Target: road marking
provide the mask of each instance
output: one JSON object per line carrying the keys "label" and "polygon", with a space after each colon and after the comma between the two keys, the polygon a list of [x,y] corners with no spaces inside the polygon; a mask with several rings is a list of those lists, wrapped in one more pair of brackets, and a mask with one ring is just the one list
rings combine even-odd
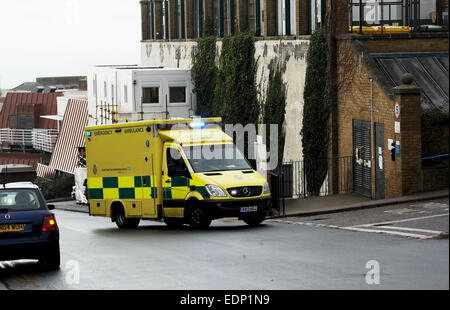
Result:
{"label": "road marking", "polygon": [[33,281],[30,277],[26,275],[22,275],[23,279],[24,278],[33,285],[36,289],[40,290],[41,288],[38,284]]}
{"label": "road marking", "polygon": [[[439,235],[444,232],[439,231],[404,227],[390,226],[386,226],[391,224],[408,222],[445,216],[449,216],[448,212],[447,214],[442,214],[427,216],[411,218],[400,220],[383,222],[350,226],[343,227],[334,225],[314,223],[310,222],[300,222],[285,220],[274,219],[268,221],[290,224],[294,224],[303,225],[311,227],[324,227],[328,228],[362,232],[373,233],[381,233],[419,239],[427,239],[435,237]],[[418,232],[416,233],[410,233],[412,232]]]}
{"label": "road marking", "polygon": [[19,284],[23,289],[28,290],[29,290],[28,286],[18,277],[15,275],[13,275],[13,277]]}
{"label": "road marking", "polygon": [[427,216],[421,217],[411,218],[400,220],[384,222],[367,224],[358,225],[352,226],[347,226],[350,227],[362,227],[377,226],[390,224],[401,223],[410,221],[414,221],[419,220],[432,218],[445,216],[449,216],[449,214],[447,212],[446,214],[442,214]]}
{"label": "road marking", "polygon": [[365,228],[353,227],[346,227],[341,229],[347,230],[363,232],[376,233],[383,233],[393,235],[397,235],[405,237],[409,237],[421,239],[431,238],[432,236],[423,235],[419,234],[406,233],[402,232],[391,231],[374,229]]}
{"label": "road marking", "polygon": [[385,229],[401,230],[408,231],[414,231],[427,233],[434,234],[440,234],[444,232],[440,231],[430,230],[425,229],[411,228],[407,227],[389,226],[376,226]]}

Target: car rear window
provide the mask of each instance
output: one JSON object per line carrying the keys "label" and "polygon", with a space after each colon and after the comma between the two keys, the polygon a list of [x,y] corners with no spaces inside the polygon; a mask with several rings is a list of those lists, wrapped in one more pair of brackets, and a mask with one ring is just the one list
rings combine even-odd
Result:
{"label": "car rear window", "polygon": [[35,210],[46,209],[45,204],[41,200],[38,195],[36,191],[32,189],[8,189],[0,191],[0,209],[5,209],[11,212],[18,211]]}

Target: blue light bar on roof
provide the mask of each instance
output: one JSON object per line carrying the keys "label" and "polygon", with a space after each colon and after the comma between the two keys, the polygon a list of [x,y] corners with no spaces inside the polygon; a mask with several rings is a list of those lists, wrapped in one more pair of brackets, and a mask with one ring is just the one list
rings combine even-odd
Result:
{"label": "blue light bar on roof", "polygon": [[205,127],[206,125],[207,124],[203,121],[196,121],[189,123],[189,126],[192,128],[197,129],[201,129]]}
{"label": "blue light bar on roof", "polygon": [[91,131],[87,131],[86,135],[87,133],[87,137],[91,137],[92,136],[92,132]]}

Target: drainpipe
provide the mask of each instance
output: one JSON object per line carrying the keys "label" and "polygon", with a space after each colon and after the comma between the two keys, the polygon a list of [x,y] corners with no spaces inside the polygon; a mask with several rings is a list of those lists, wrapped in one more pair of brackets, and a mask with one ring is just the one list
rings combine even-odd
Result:
{"label": "drainpipe", "polygon": [[373,97],[373,80],[374,79],[370,78],[371,88],[370,108],[371,118],[371,166],[374,165],[375,155],[374,153],[375,149],[375,136],[374,132],[375,128],[374,123],[374,116]]}

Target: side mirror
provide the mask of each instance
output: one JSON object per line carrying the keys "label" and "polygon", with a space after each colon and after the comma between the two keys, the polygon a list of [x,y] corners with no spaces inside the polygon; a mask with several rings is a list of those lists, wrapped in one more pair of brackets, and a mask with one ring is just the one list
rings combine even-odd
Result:
{"label": "side mirror", "polygon": [[51,204],[48,204],[47,206],[49,210],[54,210],[55,209],[55,205]]}

